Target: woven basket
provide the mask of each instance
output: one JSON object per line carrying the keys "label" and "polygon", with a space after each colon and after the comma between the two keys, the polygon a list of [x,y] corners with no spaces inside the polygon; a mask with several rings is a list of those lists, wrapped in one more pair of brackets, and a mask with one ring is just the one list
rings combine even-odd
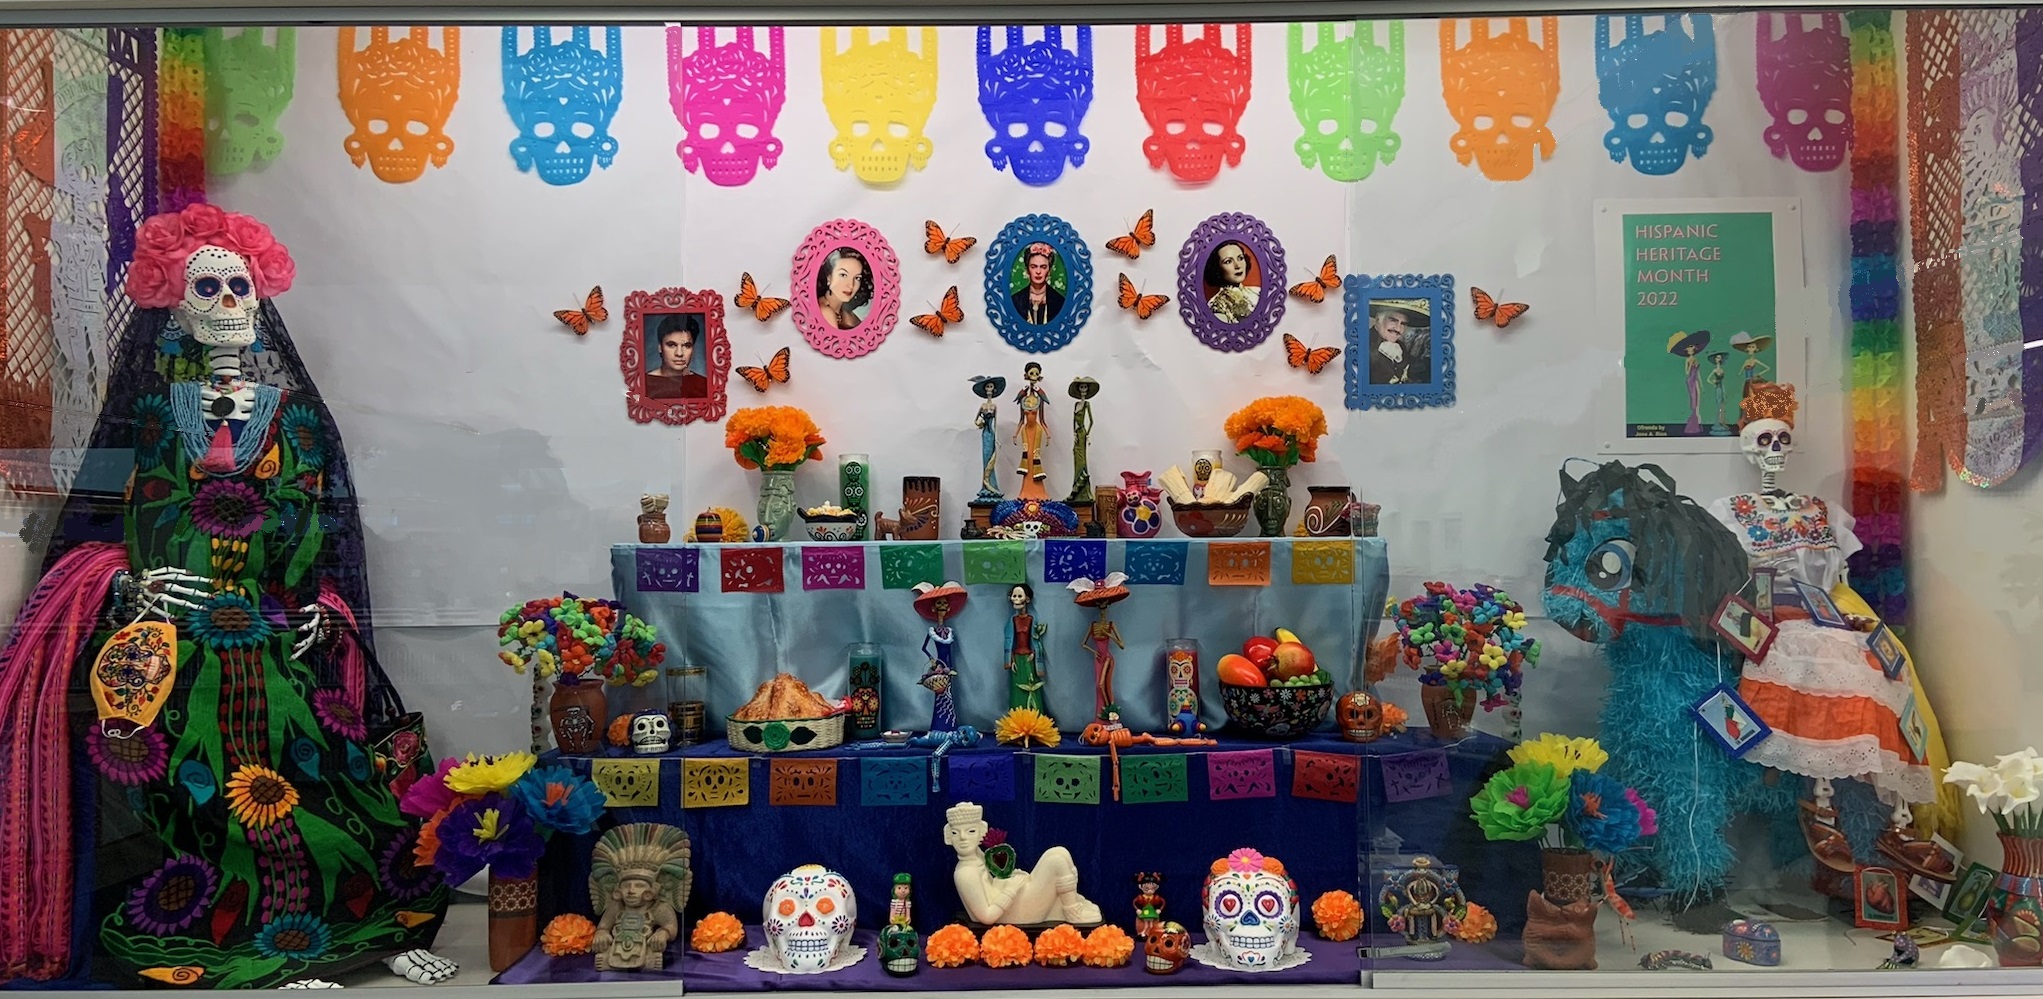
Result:
{"label": "woven basket", "polygon": [[794,752],[826,749],[840,745],[844,739],[845,715],[836,714],[819,718],[756,720],[749,721],[727,716],[727,736],[732,749],[756,753]]}

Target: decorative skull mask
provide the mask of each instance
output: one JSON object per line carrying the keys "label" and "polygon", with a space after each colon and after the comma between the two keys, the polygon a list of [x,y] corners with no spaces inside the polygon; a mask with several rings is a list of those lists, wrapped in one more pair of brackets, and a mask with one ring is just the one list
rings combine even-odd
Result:
{"label": "decorative skull mask", "polygon": [[671,722],[663,711],[641,711],[633,717],[630,732],[630,739],[634,752],[641,755],[650,755],[668,752],[671,740]]}
{"label": "decorative skull mask", "polygon": [[1336,41],[1336,24],[1319,23],[1312,50],[1304,49],[1304,25],[1288,25],[1287,40],[1291,103],[1304,132],[1294,146],[1303,166],[1317,166],[1331,179],[1350,183],[1368,178],[1379,163],[1391,163],[1401,147],[1401,138],[1391,127],[1405,92],[1404,22],[1391,20],[1388,25],[1388,48],[1376,45],[1374,22],[1355,22],[1353,34]]}
{"label": "decorative skull mask", "polygon": [[880,956],[883,969],[890,975],[905,976],[914,974],[918,970],[920,937],[911,927],[898,924],[891,924],[883,928],[879,936]]}
{"label": "decorative skull mask", "polygon": [[[1709,14],[1663,16],[1661,30],[1646,32],[1641,15],[1624,17],[1625,38],[1614,45],[1610,41],[1611,17],[1597,16],[1597,67],[1600,100],[1613,122],[1604,142],[1614,162],[1629,161],[1640,174],[1665,175],[1680,169],[1691,151],[1698,157],[1705,156],[1714,132],[1701,121],[1716,87],[1715,31]],[[1693,28],[1683,27],[1683,16]]]}
{"label": "decorative skull mask", "polygon": [[875,43],[870,28],[850,28],[849,46],[840,51],[838,29],[828,29],[822,40],[822,76],[825,106],[837,134],[828,151],[839,170],[850,168],[862,182],[888,185],[904,178],[910,168],[922,170],[934,148],[923,132],[936,99],[937,37],[935,28],[921,28],[919,53],[909,47],[912,32],[907,29],[882,29],[888,36]]}
{"label": "decorative skull mask", "polygon": [[1147,971],[1154,974],[1169,974],[1178,971],[1190,955],[1189,933],[1182,924],[1172,921],[1165,921],[1154,926],[1144,935],[1144,966]]}
{"label": "decorative skull mask", "polygon": [[1741,448],[1749,461],[1763,473],[1776,475],[1784,470],[1787,458],[1793,449],[1792,429],[1797,405],[1792,386],[1770,382],[1754,382],[1748,386],[1741,404],[1742,418],[1740,434]]}
{"label": "decorative skull mask", "polygon": [[977,52],[981,110],[995,133],[984,149],[996,170],[1010,168],[1018,180],[1035,187],[1050,184],[1060,176],[1067,164],[1081,167],[1091,143],[1079,130],[1094,93],[1091,26],[1076,27],[1076,53],[1063,47],[1061,26],[1048,25],[1041,39],[1024,44],[1024,28],[1012,25],[1005,30],[1005,46],[997,55],[992,52],[992,28],[983,25],[977,29]]}
{"label": "decorative skull mask", "polygon": [[1279,861],[1251,849],[1241,849],[1214,863],[1202,890],[1206,943],[1194,953],[1203,961],[1217,967],[1255,971],[1275,969],[1295,960],[1300,922],[1298,891]]}
{"label": "decorative skull mask", "polygon": [[248,347],[256,342],[254,321],[258,300],[255,295],[252,275],[246,259],[233,251],[209,244],[195,250],[186,263],[185,292],[181,301],[173,307],[180,325],[200,343],[209,347]]}
{"label": "decorative skull mask", "polygon": [[1556,144],[1548,125],[1560,90],[1558,18],[1541,19],[1541,41],[1534,43],[1526,19],[1511,18],[1503,35],[1491,36],[1489,18],[1469,20],[1470,40],[1466,46],[1455,46],[1462,21],[1442,21],[1440,30],[1443,94],[1458,127],[1449,144],[1463,166],[1473,160],[1486,178],[1496,181],[1517,181],[1530,176],[1536,161],[1551,158]]}
{"label": "decorative skull mask", "polygon": [[560,187],[585,180],[596,166],[610,168],[619,144],[607,131],[621,103],[623,75],[621,29],[614,25],[606,27],[604,49],[599,53],[593,46],[589,26],[574,26],[568,40],[554,44],[549,27],[534,27],[534,45],[521,56],[517,26],[503,28],[502,72],[505,104],[521,133],[509,146],[520,171],[535,170],[543,182]]}
{"label": "decorative skull mask", "polygon": [[792,974],[810,974],[833,970],[863,957],[863,949],[849,946],[856,920],[856,900],[846,878],[820,865],[802,865],[773,882],[763,904],[763,924],[771,956],[756,953],[774,970]]}
{"label": "decorative skull mask", "polygon": [[[1763,136],[1774,157],[1786,157],[1806,171],[1831,171],[1843,162],[1853,139],[1850,45],[1839,14],[1822,13],[1812,28],[1802,13],[1775,14],[1761,14],[1757,36],[1758,83],[1761,99],[1773,121]],[[1783,34],[1775,36],[1777,24]]]}
{"label": "decorative skull mask", "polygon": [[429,160],[434,167],[445,167],[455,144],[443,131],[457,99],[460,79],[458,28],[444,27],[439,50],[430,45],[430,28],[415,27],[404,37],[392,43],[386,27],[371,28],[368,47],[355,50],[356,28],[342,27],[339,36],[340,100],[353,128],[343,145],[357,168],[366,161],[378,178],[391,184],[418,180]]}
{"label": "decorative skull mask", "polygon": [[1219,24],[1206,24],[1198,38],[1186,42],[1181,24],[1168,25],[1164,47],[1152,52],[1149,26],[1135,28],[1137,102],[1151,131],[1142,148],[1152,168],[1166,166],[1178,179],[1201,183],[1217,177],[1223,161],[1229,166],[1239,166],[1246,142],[1236,129],[1250,96],[1252,76],[1252,32],[1249,24],[1237,24],[1234,51],[1225,48]]}
{"label": "decorative skull mask", "polygon": [[717,45],[712,26],[698,26],[696,52],[683,56],[685,29],[675,24],[667,28],[670,104],[686,135],[676,150],[688,172],[699,172],[714,184],[729,187],[749,183],[761,168],[774,169],[784,145],[772,132],[787,91],[783,28],[767,28],[770,54],[762,54],[754,43],[754,28],[739,27],[734,42]]}

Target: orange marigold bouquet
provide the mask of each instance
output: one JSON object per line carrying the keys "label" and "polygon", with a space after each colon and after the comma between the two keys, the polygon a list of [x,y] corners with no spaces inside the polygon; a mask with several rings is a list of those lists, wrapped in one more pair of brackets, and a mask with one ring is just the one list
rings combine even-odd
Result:
{"label": "orange marigold bouquet", "polygon": [[1303,462],[1315,462],[1318,439],[1329,431],[1325,416],[1319,405],[1299,396],[1277,396],[1258,399],[1228,417],[1224,427],[1238,454],[1247,455],[1259,465],[1287,467]]}
{"label": "orange marigold bouquet", "polygon": [[737,463],[746,469],[792,470],[804,461],[822,458],[821,446],[826,442],[819,429],[805,411],[797,407],[769,406],[738,409],[726,421],[726,446],[732,450]]}

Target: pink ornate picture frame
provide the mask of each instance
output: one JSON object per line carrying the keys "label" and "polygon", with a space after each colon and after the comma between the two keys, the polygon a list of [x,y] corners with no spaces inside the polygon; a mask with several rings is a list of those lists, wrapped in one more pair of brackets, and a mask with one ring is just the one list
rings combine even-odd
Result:
{"label": "pink ornate picture frame", "polygon": [[625,384],[628,414],[635,422],[681,425],[697,421],[717,421],[725,415],[732,354],[725,326],[723,296],[714,290],[694,291],[679,287],[649,291],[632,291],[625,302],[625,321],[620,350],[620,367]]}
{"label": "pink ornate picture frame", "polygon": [[855,358],[877,350],[899,319],[899,262],[894,250],[877,229],[859,220],[839,219],[823,223],[812,230],[794,254],[790,280],[793,321],[811,347],[832,358]]}

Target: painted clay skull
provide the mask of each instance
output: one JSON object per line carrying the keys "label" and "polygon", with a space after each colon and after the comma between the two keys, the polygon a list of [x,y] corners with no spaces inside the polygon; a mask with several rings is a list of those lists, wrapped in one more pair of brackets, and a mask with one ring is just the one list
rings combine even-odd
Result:
{"label": "painted clay skull", "polygon": [[1344,739],[1348,741],[1365,743],[1373,741],[1381,735],[1382,705],[1378,699],[1365,690],[1356,690],[1344,695],[1336,703],[1336,718]]}
{"label": "painted clay skull", "polygon": [[634,752],[641,755],[651,755],[667,752],[671,742],[671,722],[662,711],[644,711],[635,715],[631,724],[630,739]]}
{"label": "painted clay skull", "polygon": [[1253,850],[1239,850],[1218,864],[1201,891],[1207,944],[1227,966],[1247,971],[1272,967],[1296,950],[1300,919],[1297,889],[1277,863],[1266,864],[1264,858]]}
{"label": "painted clay skull", "polygon": [[846,878],[820,865],[803,865],[776,879],[765,897],[762,920],[769,947],[781,970],[790,973],[816,973],[828,970],[849,946],[857,916],[855,896]]}
{"label": "painted clay skull", "polygon": [[880,957],[883,969],[890,975],[905,976],[916,972],[919,960],[919,936],[912,928],[897,924],[892,924],[882,929],[879,936]]}
{"label": "painted clay skull", "polygon": [[1174,921],[1166,921],[1153,926],[1144,936],[1144,963],[1147,971],[1156,974],[1169,974],[1178,971],[1188,958],[1190,949],[1189,934],[1184,926]]}
{"label": "painted clay skull", "polygon": [[1784,470],[1788,454],[1793,451],[1792,427],[1779,419],[1757,419],[1747,423],[1740,432],[1741,449],[1752,464],[1763,472],[1779,473]]}
{"label": "painted clay skull", "polygon": [[207,346],[247,347],[256,341],[254,318],[258,303],[248,262],[240,254],[209,244],[194,251],[187,262],[185,295],[174,308],[180,325],[200,343]]}

